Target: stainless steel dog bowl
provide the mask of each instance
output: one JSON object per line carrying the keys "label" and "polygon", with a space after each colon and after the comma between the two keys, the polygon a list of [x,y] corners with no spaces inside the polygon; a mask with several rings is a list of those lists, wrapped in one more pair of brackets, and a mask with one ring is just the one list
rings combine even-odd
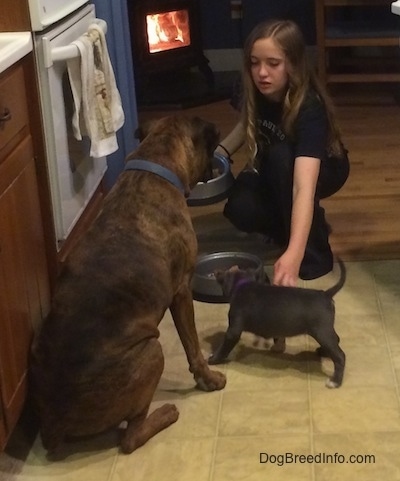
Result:
{"label": "stainless steel dog bowl", "polygon": [[225,270],[235,265],[242,269],[252,268],[257,270],[261,274],[264,269],[262,260],[255,255],[243,252],[218,252],[199,256],[196,264],[195,271],[192,281],[192,286],[193,298],[199,301],[213,303],[222,303],[230,301],[223,295],[221,287],[216,280],[214,273],[217,270]]}
{"label": "stainless steel dog bowl", "polygon": [[192,190],[187,200],[187,204],[190,206],[198,206],[209,205],[220,201],[226,199],[233,184],[234,178],[230,168],[230,163],[227,158],[215,152],[212,162],[213,171],[217,171],[218,175],[206,182],[199,182]]}

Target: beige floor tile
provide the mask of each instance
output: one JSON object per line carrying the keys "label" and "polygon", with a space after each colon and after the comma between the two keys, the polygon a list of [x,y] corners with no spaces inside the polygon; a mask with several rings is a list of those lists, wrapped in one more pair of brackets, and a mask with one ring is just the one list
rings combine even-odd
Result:
{"label": "beige floor tile", "polygon": [[20,473],[23,468],[24,464],[24,457],[15,456],[5,452],[0,452],[0,481],[9,481],[18,479],[18,473]]}
{"label": "beige floor tile", "polygon": [[[212,347],[221,339],[223,334],[226,330],[228,325],[228,320],[227,315],[229,307],[227,304],[217,304],[194,302],[195,318],[195,322],[201,348],[206,356],[210,355],[212,351]],[[167,311],[159,327],[160,333],[160,341],[165,355],[184,353],[183,347],[169,311]]]}
{"label": "beige floor tile", "polygon": [[390,346],[400,346],[400,269],[398,276],[399,279],[395,285],[393,282],[378,286],[378,296],[381,308],[382,315],[386,331],[388,342]]}
{"label": "beige floor tile", "polygon": [[145,445],[130,455],[119,455],[112,478],[108,481],[159,481],[163,480],[186,481],[190,480],[201,481],[209,481],[209,476],[213,458],[215,439],[175,439],[169,438],[161,441],[155,437]]}
{"label": "beige floor tile", "polygon": [[[183,394],[191,391],[195,391],[195,381],[193,375],[189,370],[189,365],[186,357],[182,350],[182,353],[176,354],[170,354],[165,356],[164,370],[157,389],[163,391],[169,391]],[[226,369],[226,365],[219,365],[217,366],[210,366],[211,371],[218,371],[225,373]],[[206,359],[208,353],[202,352]]]}
{"label": "beige floor tile", "polygon": [[[347,361],[344,382],[340,389],[330,390],[325,387],[326,376],[333,371],[331,360],[320,361],[313,351],[319,345],[307,335],[288,339],[286,352],[280,355],[270,352],[271,339],[254,346],[254,336],[245,332],[226,364],[211,367],[227,374],[227,387],[222,391],[207,393],[197,390],[181,343],[168,310],[160,326],[160,339],[165,357],[165,368],[154,398],[150,411],[167,402],[176,404],[180,413],[178,421],[131,455],[121,455],[116,446],[116,432],[65,446],[64,458],[55,463],[48,462],[38,437],[26,461],[1,457],[0,462],[0,481],[34,481],[38,480],[73,481],[80,479],[87,481],[150,481],[162,479],[209,481],[274,479],[295,481],[400,480],[400,460],[396,453],[400,444],[400,260],[394,261],[346,263],[347,279],[344,288],[335,296],[336,312],[336,326]],[[221,341],[227,327],[228,304],[195,303],[195,320],[202,352],[206,358]],[[376,464],[326,463],[312,462],[278,464],[286,453],[290,462],[294,455],[341,454],[373,454]],[[334,284],[338,274],[337,270],[320,279],[301,283],[304,287],[327,288]],[[269,453],[275,462],[260,463],[260,453]]]}
{"label": "beige floor tile", "polygon": [[157,390],[181,392],[183,393],[195,389],[195,383],[193,375],[189,370],[189,365],[183,350],[178,354],[165,354],[164,369]]}
{"label": "beige floor tile", "polygon": [[218,439],[212,481],[258,481],[267,479],[285,481],[307,481],[312,479],[311,472],[312,466],[305,464],[293,464],[291,456],[295,454],[301,455],[310,453],[310,442],[307,435],[282,435],[278,436],[269,434],[268,427],[263,436],[226,438]]}
{"label": "beige floor tile", "polygon": [[397,385],[398,386],[400,386],[400,345],[394,345],[396,346],[391,346],[390,351],[390,356],[395,377]]}
{"label": "beige floor tile", "polygon": [[222,409],[220,419],[219,436],[247,436],[261,435],[266,432],[271,433],[293,434],[308,433],[310,428],[309,407],[308,394],[306,390],[302,391],[275,390],[273,387],[267,391],[231,392],[227,391],[223,393]]}
{"label": "beige floor tile", "polygon": [[[325,275],[319,278],[307,281],[303,281],[299,286],[301,287],[326,290],[335,284],[338,280],[340,276],[339,266],[335,263],[332,271]],[[346,271],[348,269],[346,266]]]}
{"label": "beige floor tile", "polygon": [[245,346],[240,346],[236,351],[235,360],[227,364],[227,385],[225,391],[262,391],[299,390],[303,390],[307,391],[308,385],[307,380],[309,371],[314,369],[319,370],[319,359],[314,353],[306,351],[306,344],[305,339],[301,336],[296,344],[291,344],[294,339],[287,339],[287,345],[285,353],[275,353],[265,349],[257,349]]}
{"label": "beige floor tile", "polygon": [[336,314],[337,318],[345,317],[348,315],[374,315],[379,318],[380,314],[379,306],[377,300],[375,286],[371,285],[366,286],[360,285],[355,285],[345,288],[336,295],[334,299],[335,300]]}
{"label": "beige floor tile", "polygon": [[400,431],[400,411],[395,387],[351,387],[346,383],[340,389],[329,390],[312,382],[311,387],[311,407],[314,433],[356,433],[382,431]]}
{"label": "beige floor tile", "polygon": [[[345,340],[341,345],[346,355],[346,365],[344,377],[343,386],[351,388],[359,386],[360,387],[392,387],[394,382],[393,367],[386,345],[376,346],[367,346],[363,345],[357,346],[351,345],[347,346]],[[327,375],[331,376],[334,370],[333,363],[330,359],[322,359],[322,369]],[[310,375],[312,385],[316,384],[321,382],[320,377],[313,373]]]}
{"label": "beige floor tile", "polygon": [[[346,272],[346,281],[344,289],[355,286],[371,286],[375,284],[374,269],[375,263],[363,262],[345,262]],[[379,269],[379,265],[377,268]]]}
{"label": "beige floor tile", "polygon": [[341,340],[342,349],[344,350],[350,346],[379,346],[386,345],[386,337],[383,323],[379,314],[375,313],[371,314],[349,313],[343,316],[337,313],[335,323],[335,329]]}
{"label": "beige floor tile", "polygon": [[110,477],[117,454],[117,449],[115,445],[117,439],[115,433],[111,433],[108,435],[101,435],[91,440],[85,440],[72,443],[64,444],[61,451],[62,457],[57,461],[50,461],[46,458],[46,454],[39,437],[35,442],[21,471],[16,478],[10,478],[10,480],[27,481],[32,481],[37,480],[44,481],[48,480],[55,481],[74,481],[78,480],[93,481],[109,481]]}
{"label": "beige floor tile", "polygon": [[166,403],[170,403],[175,404],[179,412],[179,417],[176,423],[175,423],[156,436],[164,440],[171,438],[185,438],[215,436],[218,426],[218,419],[221,401],[222,391],[206,392],[192,389],[187,391],[173,391],[169,392],[160,390],[156,393],[154,400],[150,408],[150,412]]}
{"label": "beige floor tile", "polygon": [[388,282],[399,282],[400,259],[391,259],[393,260],[388,260],[368,262],[364,262],[356,263],[363,267],[367,270],[372,273],[375,279],[378,284],[384,284]]}
{"label": "beige floor tile", "polygon": [[400,480],[400,458],[397,454],[400,441],[400,433],[387,432],[389,433],[368,433],[356,434],[318,435],[314,436],[314,452],[322,454],[320,459],[327,461],[323,463],[314,463],[315,475],[315,481],[352,481],[357,480],[370,481],[385,480],[396,481]]}

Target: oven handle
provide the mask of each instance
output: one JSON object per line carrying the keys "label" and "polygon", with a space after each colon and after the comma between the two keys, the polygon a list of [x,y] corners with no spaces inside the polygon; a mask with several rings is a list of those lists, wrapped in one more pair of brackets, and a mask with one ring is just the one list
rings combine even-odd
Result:
{"label": "oven handle", "polygon": [[[51,48],[50,44],[50,40],[46,37],[42,37],[44,57],[44,64],[45,68],[51,68],[54,62],[63,61],[74,58],[79,57],[80,53],[78,47],[72,44],[66,46],[60,47]],[[105,35],[107,31],[107,25],[106,21],[96,18],[91,22],[97,24],[103,31]]]}

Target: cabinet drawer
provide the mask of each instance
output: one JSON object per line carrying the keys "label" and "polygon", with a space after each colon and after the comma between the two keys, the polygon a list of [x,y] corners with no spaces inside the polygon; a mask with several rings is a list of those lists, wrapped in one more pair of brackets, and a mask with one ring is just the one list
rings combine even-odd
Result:
{"label": "cabinet drawer", "polygon": [[16,67],[12,67],[0,76],[0,119],[9,111],[9,120],[0,121],[0,160],[2,156],[2,150],[28,123],[27,101],[25,91],[24,73],[21,65]]}

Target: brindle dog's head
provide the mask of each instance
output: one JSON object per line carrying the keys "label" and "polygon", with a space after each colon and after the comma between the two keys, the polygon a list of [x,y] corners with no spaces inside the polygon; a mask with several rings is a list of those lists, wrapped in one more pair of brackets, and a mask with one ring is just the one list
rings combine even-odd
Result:
{"label": "brindle dog's head", "polygon": [[178,175],[185,186],[186,195],[199,181],[206,181],[212,178],[212,161],[213,153],[219,142],[219,132],[215,125],[198,117],[186,117],[182,115],[173,115],[150,121],[140,126],[136,132],[136,136],[141,142],[137,150],[128,156],[127,160],[139,158],[156,162],[172,170]]}

